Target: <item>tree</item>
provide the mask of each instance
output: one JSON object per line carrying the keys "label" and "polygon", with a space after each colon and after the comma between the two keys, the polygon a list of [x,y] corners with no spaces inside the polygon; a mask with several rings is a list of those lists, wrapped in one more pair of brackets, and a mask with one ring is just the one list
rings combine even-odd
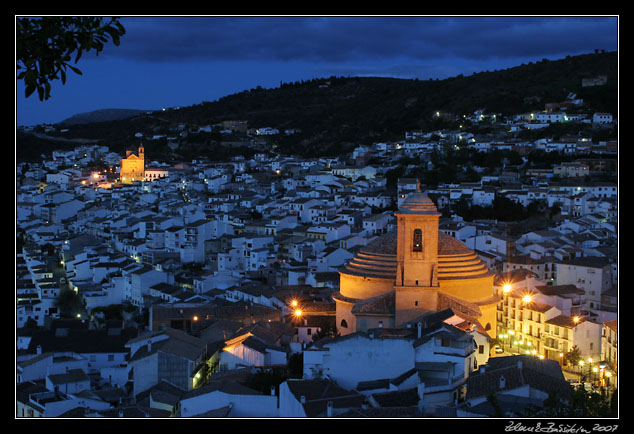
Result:
{"label": "tree", "polygon": [[77,68],[69,64],[74,55],[74,64],[78,62],[84,52],[95,50],[97,56],[104,48],[105,43],[111,39],[117,47],[120,42],[120,37],[125,34],[125,29],[119,22],[119,18],[111,18],[107,21],[102,17],[44,17],[40,18],[16,18],[16,59],[17,79],[24,81],[26,87],[24,96],[28,97],[37,90],[41,102],[50,98],[50,82],[61,78],[62,84],[66,83],[66,72],[67,68],[80,75],[83,73]]}
{"label": "tree", "polygon": [[83,309],[83,300],[81,296],[72,290],[62,290],[56,300],[56,305],[60,311],[62,317],[70,318],[74,318],[78,313],[82,313]]}
{"label": "tree", "polygon": [[318,326],[319,330],[313,334],[312,338],[314,342],[320,339],[325,338],[330,338],[339,336],[340,334],[337,329],[336,326],[332,320],[321,318],[318,322]]}
{"label": "tree", "polygon": [[572,347],[570,351],[564,354],[564,359],[565,361],[573,366],[576,366],[582,358],[581,355],[580,350],[576,345]]}

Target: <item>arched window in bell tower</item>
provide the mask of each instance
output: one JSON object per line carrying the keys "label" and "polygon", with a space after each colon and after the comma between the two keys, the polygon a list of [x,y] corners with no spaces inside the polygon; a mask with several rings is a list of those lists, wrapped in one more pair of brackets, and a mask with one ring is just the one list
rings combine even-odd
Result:
{"label": "arched window in bell tower", "polygon": [[413,251],[416,252],[422,252],[422,230],[420,229],[415,229],[413,233]]}

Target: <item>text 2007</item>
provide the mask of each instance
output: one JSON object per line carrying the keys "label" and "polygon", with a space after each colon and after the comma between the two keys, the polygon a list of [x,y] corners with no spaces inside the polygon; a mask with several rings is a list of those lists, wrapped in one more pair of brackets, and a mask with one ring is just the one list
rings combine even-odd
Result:
{"label": "text 2007", "polygon": [[614,432],[618,429],[618,425],[607,425],[603,426],[596,423],[593,427],[593,431],[598,432]]}

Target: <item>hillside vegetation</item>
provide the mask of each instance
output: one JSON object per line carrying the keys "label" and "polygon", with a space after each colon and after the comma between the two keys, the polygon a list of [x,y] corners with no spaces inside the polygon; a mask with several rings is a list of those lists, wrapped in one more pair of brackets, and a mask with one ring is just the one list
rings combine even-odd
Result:
{"label": "hillside vegetation", "polygon": [[[452,126],[432,115],[438,111],[457,115],[470,114],[479,109],[492,113],[509,115],[544,109],[546,103],[563,101],[571,93],[584,100],[584,105],[576,113],[610,112],[618,119],[618,54],[602,52],[570,57],[554,61],[545,60],[502,70],[482,72],[440,80],[416,80],[363,77],[333,77],[283,84],[274,89],[255,88],[221,98],[213,102],[203,102],[193,106],[137,115],[127,119],[106,122],[63,125],[63,137],[97,140],[115,152],[122,152],[126,147],[137,145],[140,140],[134,133],[175,135],[177,125],[196,126],[212,125],[225,120],[246,120],[250,128],[271,127],[280,129],[299,129],[300,133],[286,136],[282,134],[274,139],[277,151],[307,156],[340,155],[360,144],[369,144],[380,141],[402,140],[405,131],[418,130],[430,131]],[[216,154],[224,137],[212,133],[189,141],[180,147],[182,157],[192,157],[192,149],[203,156]],[[39,154],[40,146],[28,135],[19,135],[17,140],[18,156]],[[608,81],[603,86],[582,87],[582,79],[606,76]],[[162,153],[169,154],[166,144],[157,144],[155,155]]]}

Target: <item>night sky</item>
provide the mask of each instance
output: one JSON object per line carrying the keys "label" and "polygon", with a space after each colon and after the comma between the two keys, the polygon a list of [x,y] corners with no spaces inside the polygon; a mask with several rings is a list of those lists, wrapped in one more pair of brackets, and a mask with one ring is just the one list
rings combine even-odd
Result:
{"label": "night sky", "polygon": [[35,93],[25,100],[23,83],[16,80],[16,125],[31,125],[59,122],[75,114],[108,108],[156,110],[166,107],[189,106],[257,87],[276,88],[282,83],[334,76],[370,76],[429,79],[442,79],[462,74],[503,69],[544,59],[555,60],[571,55],[592,53],[596,50],[614,51],[618,50],[618,20],[616,16],[534,17],[525,16],[485,17],[467,16],[445,17],[198,17],[124,17],[120,20],[126,31],[119,46],[109,43],[98,56],[85,54],[76,65],[84,75],[68,72],[66,84],[53,82],[50,100],[41,102]]}

